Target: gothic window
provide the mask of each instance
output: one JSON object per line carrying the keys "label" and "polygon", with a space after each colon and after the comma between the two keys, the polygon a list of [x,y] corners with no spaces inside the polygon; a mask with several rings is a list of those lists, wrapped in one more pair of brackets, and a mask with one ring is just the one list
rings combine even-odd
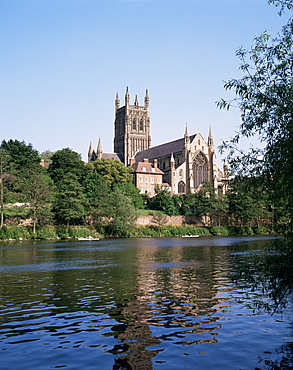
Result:
{"label": "gothic window", "polygon": [[143,121],[141,118],[140,123],[140,131],[143,131]]}
{"label": "gothic window", "polygon": [[193,164],[193,169],[194,185],[195,190],[199,185],[208,180],[208,166],[206,158],[202,153],[199,153],[195,158]]}
{"label": "gothic window", "polygon": [[178,193],[185,193],[185,183],[181,180],[178,184]]}
{"label": "gothic window", "polygon": [[183,172],[182,168],[179,172],[179,176],[182,177],[183,177]]}
{"label": "gothic window", "polygon": [[136,130],[136,119],[133,119],[133,130]]}

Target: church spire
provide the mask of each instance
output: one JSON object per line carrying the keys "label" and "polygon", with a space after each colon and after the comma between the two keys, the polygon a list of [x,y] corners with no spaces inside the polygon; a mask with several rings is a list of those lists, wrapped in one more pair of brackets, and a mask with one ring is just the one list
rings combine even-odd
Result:
{"label": "church spire", "polygon": [[184,136],[185,140],[185,144],[189,144],[190,142],[190,135],[189,137],[187,122],[186,124],[185,132]]}
{"label": "church spire", "polygon": [[98,159],[101,159],[102,157],[103,152],[102,148],[101,139],[99,138],[97,149],[97,155]]}
{"label": "church spire", "polygon": [[125,100],[125,105],[128,105],[130,100],[130,95],[128,89],[128,85],[126,89]]}
{"label": "church spire", "polygon": [[208,142],[208,146],[214,146],[214,141],[213,139],[211,125],[209,128]]}
{"label": "church spire", "polygon": [[146,93],[144,103],[145,101],[145,108],[147,108],[148,110],[149,106],[149,100],[148,89],[146,89]]}
{"label": "church spire", "polygon": [[136,94],[135,99],[134,105],[136,106],[140,105],[138,103],[138,99]]}
{"label": "church spire", "polygon": [[115,105],[115,110],[117,111],[120,107],[120,100],[118,95],[118,91],[116,94]]}
{"label": "church spire", "polygon": [[90,142],[88,153],[88,161],[89,163],[92,159],[93,151],[92,142]]}

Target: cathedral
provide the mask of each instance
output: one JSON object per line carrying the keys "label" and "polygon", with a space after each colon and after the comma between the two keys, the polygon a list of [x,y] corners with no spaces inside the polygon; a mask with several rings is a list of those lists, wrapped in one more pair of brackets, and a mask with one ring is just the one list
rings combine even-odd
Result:
{"label": "cathedral", "polygon": [[90,143],[88,158],[89,162],[101,158],[111,158],[122,161],[127,166],[132,166],[134,173],[134,184],[139,188],[141,193],[154,197],[156,185],[164,187],[172,193],[177,195],[197,192],[205,181],[209,181],[218,192],[225,193],[228,182],[228,173],[226,164],[222,170],[216,165],[216,157],[212,132],[210,126],[207,141],[206,141],[200,132],[189,136],[187,124],[183,137],[177,140],[152,147],[151,142],[149,107],[149,97],[147,89],[144,100],[144,105],[139,105],[137,95],[134,104],[130,104],[130,95],[127,87],[125,95],[125,105],[120,107],[120,100],[117,92],[115,102],[114,141],[114,153],[103,153],[100,138],[98,144],[97,151],[94,151]]}

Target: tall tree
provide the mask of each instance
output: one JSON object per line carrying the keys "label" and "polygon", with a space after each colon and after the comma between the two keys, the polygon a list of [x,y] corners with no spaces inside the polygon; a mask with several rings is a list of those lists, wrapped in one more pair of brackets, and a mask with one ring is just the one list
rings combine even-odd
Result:
{"label": "tall tree", "polygon": [[49,165],[48,172],[50,176],[55,183],[63,179],[64,176],[69,173],[74,174],[80,182],[87,172],[86,167],[79,154],[69,148],[65,148],[57,151],[51,156],[51,164]]}
{"label": "tall tree", "polygon": [[6,150],[0,147],[0,228],[2,228],[4,221],[4,193],[5,183],[11,175],[10,176],[9,165],[11,159],[9,154],[8,154]]}
{"label": "tall tree", "polygon": [[124,237],[128,236],[129,229],[133,226],[135,221],[137,217],[137,214],[135,209],[130,198],[123,194],[120,189],[116,189],[110,193],[107,199],[107,208],[105,208],[105,215],[108,219],[108,226],[107,224],[108,231],[111,236],[120,236]]}
{"label": "tall tree", "polygon": [[58,183],[58,185],[53,204],[53,211],[57,220],[67,223],[67,231],[70,223],[74,220],[78,220],[82,218],[86,215],[87,211],[86,212],[87,201],[85,196],[83,193],[83,189],[78,180],[77,176],[71,173],[67,173]]}
{"label": "tall tree", "polygon": [[[265,32],[255,39],[255,44],[250,50],[238,49],[237,54],[241,62],[240,68],[244,75],[241,79],[230,79],[224,84],[225,89],[235,91],[236,97],[231,103],[221,99],[218,103],[219,107],[228,109],[235,104],[240,110],[242,121],[239,131],[231,141],[224,143],[224,148],[228,149],[231,168],[243,174],[264,175],[262,179],[267,179],[281,198],[286,201],[288,207],[291,211],[291,222],[293,218],[293,194],[292,190],[293,176],[293,53],[293,22],[292,17],[277,37],[273,38]],[[240,138],[244,137],[256,136],[264,147],[257,149],[252,148],[246,154],[238,148]],[[287,2],[287,6],[292,6],[292,2]]]}
{"label": "tall tree", "polygon": [[84,178],[83,183],[84,193],[87,199],[89,209],[88,214],[101,224],[102,219],[107,213],[106,208],[107,210],[107,200],[111,190],[102,176],[97,173],[90,173]]}
{"label": "tall tree", "polygon": [[120,161],[108,158],[101,158],[103,159],[98,159],[93,162],[88,163],[88,168],[93,172],[100,174],[105,180],[109,186],[113,187],[113,185],[126,182],[132,182],[133,175],[132,174],[132,168],[126,166]]}
{"label": "tall tree", "polygon": [[34,149],[31,143],[27,144],[23,141],[13,140],[11,139],[7,141],[3,140],[1,144],[1,148],[5,150],[9,154],[11,158],[11,162],[16,170],[18,171],[30,165],[40,164],[40,157],[38,151]]}
{"label": "tall tree", "polygon": [[21,177],[19,183],[23,197],[23,200],[29,203],[31,211],[33,223],[33,233],[37,232],[36,231],[36,226],[38,222],[49,214],[50,203],[52,198],[52,181],[43,168],[39,165],[34,165],[22,170],[25,175]]}

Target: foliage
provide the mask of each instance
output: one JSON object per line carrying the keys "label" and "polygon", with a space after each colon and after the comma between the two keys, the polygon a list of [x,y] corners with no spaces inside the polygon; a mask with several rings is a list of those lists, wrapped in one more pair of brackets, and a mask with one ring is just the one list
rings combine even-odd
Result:
{"label": "foliage", "polygon": [[177,212],[176,214],[176,208],[175,206],[171,195],[166,189],[156,188],[155,191],[156,191],[156,195],[151,199],[150,204],[150,208],[155,210],[159,210],[166,214],[170,216],[178,214]]}
{"label": "foliage", "polygon": [[51,163],[48,168],[48,172],[50,176],[55,183],[62,180],[66,175],[70,173],[77,177],[77,181],[81,181],[86,174],[86,167],[81,159],[79,154],[69,148],[65,148],[57,151],[51,156]]}
{"label": "foliage", "polygon": [[85,195],[84,196],[82,186],[79,184],[77,176],[71,173],[67,173],[62,180],[59,181],[53,204],[53,211],[58,221],[62,221],[67,223],[67,230],[69,227],[69,223],[75,220],[79,220],[85,217],[86,213],[86,209],[87,203]]}
{"label": "foliage", "polygon": [[[239,131],[230,142],[225,142],[222,148],[229,150],[229,160],[231,168],[235,172],[257,176],[263,175],[263,180],[267,180],[271,187],[286,204],[291,213],[291,222],[293,217],[293,194],[292,190],[293,174],[292,170],[293,164],[293,61],[292,53],[293,39],[293,22],[292,17],[283,28],[281,34],[274,39],[265,32],[255,39],[255,44],[251,50],[239,49],[237,54],[241,62],[241,67],[244,77],[227,81],[224,86],[227,90],[235,90],[236,98],[231,103],[223,100],[217,103],[220,108],[229,108],[235,104],[240,109],[242,121]],[[257,136],[264,148],[251,148],[247,154],[238,149],[239,141],[242,137],[248,138],[252,136]]]}
{"label": "foliage", "polygon": [[108,185],[108,186],[113,187],[114,184],[119,184],[128,182],[132,182],[133,177],[132,172],[133,171],[130,167],[126,167],[122,162],[109,158],[101,158],[103,159],[98,159],[94,161],[87,164],[87,167],[91,170],[89,171],[95,172],[101,175],[104,179]]}
{"label": "foliage", "polygon": [[23,197],[23,201],[28,203],[30,207],[33,224],[33,233],[36,233],[36,225],[39,219],[44,219],[50,217],[49,206],[50,208],[50,202],[52,198],[52,181],[41,166],[38,164],[26,168],[22,170],[22,175],[19,182],[19,186],[21,190]]}
{"label": "foliage", "polygon": [[113,187],[115,188],[116,187],[120,189],[124,195],[128,196],[132,201],[135,208],[139,208],[143,207],[143,203],[144,204],[142,196],[139,190],[133,183],[129,182],[122,182]]}
{"label": "foliage", "polygon": [[11,139],[7,141],[3,140],[1,144],[1,148],[4,149],[7,154],[9,154],[11,160],[10,163],[13,167],[17,171],[21,170],[27,166],[39,164],[40,162],[40,157],[38,151],[34,149],[31,143],[27,144],[23,141],[13,140]]}
{"label": "foliage", "polygon": [[88,173],[83,182],[84,193],[87,199],[88,207],[88,214],[94,218],[98,223],[101,223],[102,219],[108,212],[104,210],[107,206],[107,200],[111,190],[102,176],[97,173]]}
{"label": "foliage", "polygon": [[293,0],[268,0],[268,3],[271,5],[275,5],[276,7],[280,7],[280,9],[279,14],[281,15],[284,11],[285,8],[289,9],[289,10],[293,8]]}
{"label": "foliage", "polygon": [[4,199],[5,187],[7,180],[11,177],[9,171],[9,165],[11,158],[9,154],[8,154],[6,150],[0,147],[0,228],[2,228],[4,221]]}
{"label": "foliage", "polygon": [[110,193],[107,200],[107,205],[105,208],[105,216],[108,220],[107,225],[107,230],[110,236],[119,236],[125,237],[129,236],[129,231],[134,225],[134,223],[137,217],[137,214],[135,209],[130,198],[123,194],[120,189],[116,189]]}

